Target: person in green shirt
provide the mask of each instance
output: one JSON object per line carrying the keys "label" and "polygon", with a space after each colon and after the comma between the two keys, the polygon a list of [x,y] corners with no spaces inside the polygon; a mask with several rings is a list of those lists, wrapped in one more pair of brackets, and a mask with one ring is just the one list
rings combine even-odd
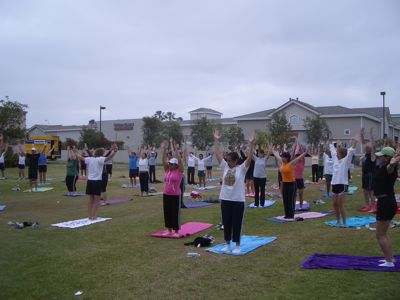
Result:
{"label": "person in green shirt", "polygon": [[[73,196],[76,192],[76,184],[78,177],[79,174],[78,169],[78,165],[79,161],[75,154],[73,150],[72,151],[69,145],[67,148],[67,152],[68,158],[66,168],[66,178],[65,180],[68,191],[67,195],[69,195]],[[75,148],[75,146],[72,147]]]}

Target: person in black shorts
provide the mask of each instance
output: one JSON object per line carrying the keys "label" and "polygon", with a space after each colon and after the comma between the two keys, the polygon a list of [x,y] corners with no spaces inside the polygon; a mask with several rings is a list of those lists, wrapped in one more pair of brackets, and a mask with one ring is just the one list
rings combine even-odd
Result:
{"label": "person in black shorts", "polygon": [[33,147],[31,150],[33,152],[30,154],[26,154],[26,157],[28,161],[28,175],[31,193],[33,190],[33,186],[35,187],[35,191],[37,191],[38,185],[37,181],[38,177],[39,159],[40,154],[36,153],[36,148]]}
{"label": "person in black shorts", "polygon": [[394,189],[394,185],[398,175],[397,167],[400,160],[400,147],[398,147],[397,152],[392,147],[385,147],[380,151],[375,154],[379,162],[379,167],[376,168],[374,176],[374,196],[378,199],[377,204],[376,221],[377,219],[376,233],[376,237],[385,257],[385,260],[381,260],[379,266],[384,267],[394,267],[392,244],[388,236],[388,229],[391,221],[396,214],[397,206]]}

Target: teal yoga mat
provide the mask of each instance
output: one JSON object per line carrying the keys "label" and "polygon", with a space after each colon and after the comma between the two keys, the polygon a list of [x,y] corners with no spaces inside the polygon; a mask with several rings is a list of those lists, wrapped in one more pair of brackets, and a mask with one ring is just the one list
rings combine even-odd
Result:
{"label": "teal yoga mat", "polygon": [[[346,218],[346,224],[348,228],[361,227],[362,227],[369,224],[377,222],[375,217],[367,216],[352,216],[354,217],[350,217]],[[337,224],[337,221],[335,220],[331,220],[333,221],[329,221],[325,222],[325,224],[330,226],[337,227],[342,227],[342,224]]]}

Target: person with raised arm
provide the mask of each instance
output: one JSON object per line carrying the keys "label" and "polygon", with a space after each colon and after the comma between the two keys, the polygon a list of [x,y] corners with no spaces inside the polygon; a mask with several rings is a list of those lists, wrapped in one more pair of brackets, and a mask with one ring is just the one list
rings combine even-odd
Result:
{"label": "person with raised arm", "polygon": [[188,153],[187,145],[185,145],[184,153],[186,162],[187,162],[187,184],[190,185],[194,185],[195,183],[194,177],[195,171],[195,160],[192,156],[195,154],[192,152]]}
{"label": "person with raised arm", "polygon": [[21,145],[19,141],[15,148],[16,152],[18,156],[18,169],[19,171],[17,180],[23,180],[25,177],[26,156],[25,146]]}
{"label": "person with raised arm", "polygon": [[333,170],[333,161],[332,156],[330,151],[325,144],[323,150],[324,167],[323,170],[326,186],[326,197],[329,198],[331,197],[331,186]]}
{"label": "person with raised arm", "polygon": [[255,207],[264,207],[265,203],[265,187],[267,178],[266,175],[266,164],[271,153],[272,146],[269,144],[268,149],[266,156],[264,151],[259,144],[257,146],[257,155],[253,156],[254,164],[253,178],[254,182],[255,191],[255,195],[254,197],[255,201],[254,203]]}
{"label": "person with raised arm", "polygon": [[[295,172],[296,188],[298,192],[299,198],[299,203],[300,209],[302,209],[304,200],[304,188],[305,190],[304,180],[305,156],[304,158],[299,159],[297,163],[296,165],[295,163]],[[298,141],[297,137],[293,137],[295,138],[292,151],[292,157],[299,157],[304,151]]]}
{"label": "person with raised arm", "polygon": [[139,175],[138,164],[137,166],[138,161],[138,157],[136,153],[137,152],[132,151],[132,150],[129,144],[128,146],[128,150],[129,162],[128,167],[129,165],[129,175],[131,187],[133,187],[137,185],[137,179],[136,179]]}
{"label": "person with raised arm", "polygon": [[171,138],[170,145],[172,152],[172,158],[167,155],[168,142],[164,141],[161,145],[163,153],[164,180],[163,197],[163,206],[165,227],[168,228],[167,235],[175,236],[179,237],[180,221],[181,195],[182,191],[181,189],[182,175],[184,171],[183,163],[180,155],[177,150],[177,146]]}
{"label": "person with raised arm", "polygon": [[68,192],[67,195],[74,196],[76,192],[76,185],[78,178],[79,174],[78,169],[79,160],[75,154],[75,145],[71,150],[71,146],[67,146],[67,157],[66,172],[66,176],[65,181],[67,188]]}
{"label": "person with raised arm", "polygon": [[103,156],[105,151],[104,148],[98,148],[94,151],[93,156],[84,158],[75,148],[74,151],[76,157],[82,161],[83,159],[87,165],[88,177],[86,189],[86,194],[89,195],[88,212],[88,216],[89,220],[95,220],[97,217],[97,211],[100,204],[100,198],[102,191],[102,177],[104,166],[104,162],[112,159],[118,150],[117,144],[113,144],[111,148],[110,154],[106,157]]}
{"label": "person with raised arm", "polygon": [[199,154],[199,157],[194,156],[196,155],[190,154],[191,157],[196,161],[197,161],[198,167],[198,173],[199,187],[201,187],[203,185],[204,188],[206,186],[205,177],[205,163],[208,159],[212,158],[211,156],[207,156],[205,159],[203,156],[203,154]]}
{"label": "person with raised arm", "polygon": [[[336,147],[331,143],[329,143],[329,148],[332,156],[333,162],[332,183],[333,203],[333,207],[335,211],[336,215],[337,224],[347,228],[346,219],[346,215],[344,207],[344,202],[346,194],[345,190],[348,183],[348,170],[351,162],[351,158],[353,157],[357,143],[357,139],[353,138],[351,143],[351,147],[347,149],[341,146],[339,141],[336,142]],[[343,219],[341,224],[340,219]]]}
{"label": "person with raised arm", "polygon": [[318,183],[319,179],[318,173],[319,165],[318,166],[319,158],[319,154],[318,149],[313,149],[313,152],[311,156],[311,164],[312,178],[312,182],[314,183]]}
{"label": "person with raised arm", "polygon": [[373,128],[370,129],[370,142],[368,143],[365,142],[365,130],[363,127],[360,131],[360,138],[361,148],[364,154],[361,160],[362,180],[362,186],[365,205],[359,211],[366,212],[372,212],[376,210],[375,199],[373,189],[374,176],[376,165],[375,146],[375,142],[373,136]]}
{"label": "person with raised arm", "polygon": [[238,253],[242,250],[240,248],[242,224],[244,216],[245,202],[245,176],[253,157],[255,138],[254,132],[249,139],[249,153],[246,160],[242,164],[238,165],[239,155],[235,152],[231,152],[226,155],[224,160],[219,141],[221,137],[218,129],[214,129],[214,147],[217,160],[220,165],[222,173],[222,183],[220,195],[221,203],[222,222],[224,226],[224,238],[226,242],[226,246],[221,250],[225,252],[231,250],[231,240],[236,243],[236,247],[232,251],[234,253]]}
{"label": "person with raised arm", "polygon": [[153,149],[149,144],[149,147],[147,148],[151,149],[150,155],[149,158],[149,175],[150,183],[157,183],[156,174],[156,164],[158,155],[157,151],[155,147]]}
{"label": "person with raised arm", "polygon": [[309,152],[309,148],[297,157],[291,161],[291,156],[289,152],[285,151],[280,155],[276,148],[272,152],[278,162],[278,164],[282,177],[282,196],[284,207],[284,219],[294,219],[295,211],[296,192],[297,188],[296,180],[295,175],[295,168],[298,162],[306,156]]}
{"label": "person with raised arm", "polygon": [[139,176],[140,188],[141,192],[141,196],[148,196],[149,188],[149,166],[148,159],[149,153],[143,149],[143,145],[141,145],[138,150],[138,156],[140,157],[138,162]]}
{"label": "person with raised arm", "polygon": [[1,177],[0,175],[0,180],[2,180],[6,179],[5,174],[5,154],[6,152],[7,146],[4,141],[4,137],[2,133],[0,133],[0,171]]}
{"label": "person with raised arm", "polygon": [[394,267],[392,244],[388,236],[388,231],[390,223],[396,214],[397,208],[394,187],[395,182],[398,176],[398,165],[400,161],[400,147],[398,147],[396,151],[390,147],[385,147],[380,151],[375,154],[379,162],[379,167],[376,167],[374,175],[374,194],[377,199],[377,208],[376,217],[377,221],[376,232],[376,237],[386,259],[380,261],[379,267]]}
{"label": "person with raised arm", "polygon": [[47,151],[45,145],[44,145],[40,152],[38,162],[39,180],[42,185],[46,184],[47,176],[47,158],[52,151],[54,150],[54,146],[52,147]]}
{"label": "person with raised arm", "polygon": [[210,158],[206,160],[205,164],[207,172],[207,179],[213,178],[212,177],[213,160],[213,153],[209,152],[208,154],[208,158],[209,156]]}
{"label": "person with raised arm", "polygon": [[[253,176],[254,171],[254,167],[255,163],[253,158],[250,163],[249,167],[246,173],[245,179],[246,189],[246,196],[250,196],[251,197],[255,195],[254,179]],[[248,155],[249,155],[249,149],[247,149],[247,157],[246,154],[243,150],[243,146],[241,144],[240,149],[240,156],[243,162],[244,161],[246,160]],[[254,153],[252,153],[252,157],[254,157]]]}

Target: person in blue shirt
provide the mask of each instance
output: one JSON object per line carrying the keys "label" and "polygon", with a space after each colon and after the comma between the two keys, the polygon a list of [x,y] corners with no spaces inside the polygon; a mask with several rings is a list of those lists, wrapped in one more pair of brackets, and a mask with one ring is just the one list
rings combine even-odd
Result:
{"label": "person in blue shirt", "polygon": [[129,174],[130,182],[132,187],[137,185],[137,179],[136,179],[138,176],[138,168],[137,164],[138,158],[136,153],[132,151],[130,146],[128,146],[129,164]]}
{"label": "person in blue shirt", "polygon": [[154,149],[150,152],[149,161],[149,169],[150,183],[155,183],[157,182],[156,177],[156,165],[157,155],[158,155],[156,150]]}
{"label": "person in blue shirt", "polygon": [[54,150],[54,146],[48,151],[46,151],[46,147],[44,146],[39,155],[38,164],[38,168],[40,181],[40,185],[42,185],[46,184],[47,166],[47,156]]}

